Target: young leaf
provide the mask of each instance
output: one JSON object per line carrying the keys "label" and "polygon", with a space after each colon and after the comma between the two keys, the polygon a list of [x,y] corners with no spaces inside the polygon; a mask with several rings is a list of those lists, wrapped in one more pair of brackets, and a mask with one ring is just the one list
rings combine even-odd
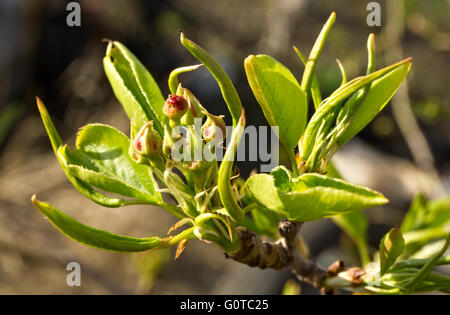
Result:
{"label": "young leaf", "polygon": [[332,13],[323,27],[311,51],[308,59],[305,66],[305,70],[302,79],[301,86],[304,91],[309,91],[314,72],[317,62],[329,33],[335,21],[336,17],[335,11]]}
{"label": "young leaf", "polygon": [[340,86],[344,85],[348,81],[347,76],[345,69],[343,65],[339,59],[336,59],[336,61],[338,65],[339,69],[341,73],[342,78]]}
{"label": "young leaf", "polygon": [[[313,100],[315,110],[317,110],[320,105],[322,101],[322,95],[321,93],[319,84],[318,79],[315,73],[314,73],[312,78],[310,91],[312,100]],[[307,63],[307,61],[296,46],[292,46],[295,52],[303,64],[305,67]]]}
{"label": "young leaf", "polygon": [[196,65],[181,67],[175,69],[170,73],[168,81],[169,88],[172,94],[177,94],[177,90],[179,85],[178,76],[180,74],[196,70],[202,66],[203,66],[203,64],[199,64],[197,65]]}
{"label": "young leaf", "polygon": [[106,55],[103,60],[104,69],[115,95],[123,107],[130,120],[135,122],[138,131],[146,121],[153,120],[153,124],[156,130],[162,135],[164,134],[163,125],[168,117],[163,115],[162,109],[165,101],[159,88],[152,76],[137,58],[122,44],[112,40],[108,45]]}
{"label": "young leaf", "polygon": [[433,256],[440,251],[442,247],[445,243],[445,239],[437,239],[439,240],[432,241],[429,243],[423,246],[418,250],[413,253],[409,258],[414,259],[418,259],[429,258]]}
{"label": "young leaf", "polygon": [[157,187],[153,179],[147,166],[136,164],[131,158],[128,153],[130,142],[127,136],[116,129],[107,125],[97,124],[91,124],[86,126],[79,132],[76,143],[77,150],[71,150],[66,146],[59,148],[59,153],[65,160],[67,170],[73,176],[82,180],[90,185],[97,187],[106,191],[146,201],[147,203],[159,204],[162,200],[160,193],[155,190]]}
{"label": "young leaf", "polygon": [[[307,161],[313,150],[316,148],[318,139],[326,138],[327,131],[332,125],[333,119],[334,121],[333,115],[337,115],[337,111],[340,105],[343,101],[368,84],[372,84],[373,87],[375,86],[374,81],[384,77],[393,71],[398,68],[405,68],[409,69],[411,57],[397,63],[379,70],[368,75],[351,80],[335,91],[326,99],[322,103],[322,104],[310,120],[302,138],[299,155],[301,161]],[[378,81],[379,85],[387,88],[384,80]],[[371,99],[378,98],[374,94]],[[324,130],[324,123],[328,125]],[[384,91],[378,91],[383,95]],[[356,116],[359,117],[360,110]],[[343,136],[342,136],[337,140],[341,140]],[[375,91],[372,87],[371,91]],[[342,142],[337,141],[342,145]]]}
{"label": "young leaf", "polygon": [[44,104],[39,97],[36,97],[36,101],[44,126],[46,130],[51,143],[52,148],[55,154],[57,153],[58,147],[62,145],[62,141],[59,134],[56,129]]}
{"label": "young leaf", "polygon": [[290,71],[283,65],[273,58],[267,55],[251,55],[246,58],[244,63],[247,76],[250,86],[270,125],[279,127],[279,138],[281,143],[288,148],[294,148],[297,144],[305,128],[307,115],[307,103],[306,94]]}
{"label": "young leaf", "polygon": [[[237,238],[230,224],[230,221],[224,216],[218,215],[220,214],[210,213],[203,213],[195,218],[194,222],[196,227],[200,227],[202,226],[207,227],[206,223],[210,220],[214,221],[215,227],[223,234],[221,235],[226,235],[226,236],[230,242],[237,241]],[[221,222],[226,227],[226,231],[220,223]]]}
{"label": "young leaf", "polygon": [[243,110],[237,125],[234,129],[224,157],[221,163],[218,173],[218,187],[219,195],[223,205],[230,217],[239,222],[244,218],[244,214],[242,209],[237,202],[235,194],[231,184],[231,177],[234,158],[245,126],[245,111]]}
{"label": "young leaf", "polygon": [[418,230],[415,230],[404,233],[405,245],[408,247],[416,247],[425,244],[434,239],[445,237],[449,233],[449,228],[445,226],[440,227],[432,228],[426,228]]}
{"label": "young leaf", "polygon": [[[422,259],[415,258],[417,259],[412,259],[402,260],[398,261],[393,267],[392,269],[395,270],[399,269],[416,268],[421,268],[431,260],[433,258],[420,258]],[[437,261],[436,266],[441,265],[449,265],[450,263],[450,256],[443,256]],[[442,248],[443,244],[440,248],[441,250]],[[445,245],[445,241],[444,239],[444,243]]]}
{"label": "young leaf", "polygon": [[226,104],[231,114],[233,121],[233,126],[236,126],[241,115],[242,107],[241,101],[233,84],[231,80],[228,76],[224,70],[216,60],[206,51],[201,47],[195,43],[185,37],[183,31],[180,34],[180,40],[182,45],[189,50],[191,54],[206,66],[216,80],[219,86]]}
{"label": "young leaf", "polygon": [[39,98],[37,98],[37,103],[40,114],[51,143],[53,149],[58,161],[60,164],[67,177],[76,188],[84,195],[88,198],[97,203],[106,207],[120,207],[129,204],[134,204],[135,202],[118,198],[114,198],[108,197],[100,193],[94,189],[88,184],[73,176],[67,170],[65,158],[58,153],[58,148],[62,145],[62,141],[53,123],[45,106]]}
{"label": "young leaf", "polygon": [[311,221],[333,216],[339,214],[352,212],[375,206],[384,205],[388,200],[383,195],[367,188],[351,184],[341,180],[331,178],[317,174],[304,174],[299,177],[292,179],[291,183],[292,187],[290,191],[286,191],[283,187],[277,186],[274,176],[267,174],[257,174],[250,177],[246,182],[246,186],[254,199],[267,208],[283,215],[292,220],[305,221]]}
{"label": "young leaf", "polygon": [[[406,286],[409,291],[409,292],[413,292],[419,284],[421,284],[425,278],[427,278],[433,270],[433,269],[447,250],[450,244],[450,232],[447,236],[445,243],[441,250],[426,263],[415,277],[410,280]],[[447,290],[450,286],[450,281],[447,281]]]}
{"label": "young leaf", "polygon": [[393,228],[384,236],[380,243],[380,275],[384,275],[395,263],[398,257],[403,253],[405,242],[401,232],[398,228]]}
{"label": "young leaf", "polygon": [[32,201],[35,206],[57,229],[70,238],[80,243],[100,249],[117,252],[134,252],[143,251],[155,248],[160,245],[159,237],[137,238],[119,235],[85,225],[79,222],[47,203],[42,202],[38,200],[33,195]]}
{"label": "young leaf", "polygon": [[[351,96],[345,103],[337,116],[335,126],[327,136],[328,142],[324,151],[327,152],[331,152],[331,154],[325,153],[327,162],[338,148],[336,143],[342,136],[350,125],[351,125],[355,115],[359,109],[360,106],[364,101],[370,89],[372,84],[369,83]],[[373,73],[375,69],[375,48],[374,35],[373,33],[369,35],[367,42],[368,60],[366,75]],[[343,80],[341,86],[347,82],[347,77],[342,64],[338,61],[339,66],[341,69]]]}
{"label": "young leaf", "polygon": [[408,73],[411,66],[410,62],[402,65],[380,78],[373,81],[371,87],[362,103],[352,119],[352,121],[338,141],[339,145],[341,146],[356,135],[358,133],[370,122],[374,119],[377,114],[383,109],[398,89]]}
{"label": "young leaf", "polygon": [[271,236],[277,235],[278,229],[278,223],[283,219],[280,215],[263,207],[258,207],[251,210],[251,215],[254,223],[258,231],[262,231],[261,232],[266,235]]}

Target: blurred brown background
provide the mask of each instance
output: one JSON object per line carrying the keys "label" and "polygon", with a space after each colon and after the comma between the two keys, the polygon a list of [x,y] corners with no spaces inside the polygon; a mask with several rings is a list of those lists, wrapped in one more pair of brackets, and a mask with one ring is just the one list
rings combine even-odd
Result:
{"label": "blurred brown background", "polygon": [[[135,236],[164,235],[175,220],[161,209],[139,206],[111,209],[102,208],[79,194],[66,179],[50,149],[49,143],[34,103],[35,95],[42,98],[65,142],[72,144],[78,128],[89,122],[108,123],[127,133],[128,122],[107,81],[102,68],[102,59],[106,47],[103,38],[121,41],[146,65],[159,84],[163,93],[168,95],[167,78],[171,70],[179,66],[197,63],[179,43],[178,30],[182,30],[219,60],[235,83],[248,114],[248,124],[265,125],[264,118],[245,79],[243,60],[249,54],[266,53],[285,63],[299,79],[304,69],[290,47],[294,44],[307,55],[322,25],[332,11],[336,11],[337,19],[318,66],[318,75],[324,97],[339,85],[340,75],[335,59],[339,57],[351,78],[366,72],[366,37],[373,31],[376,35],[378,68],[409,55],[414,58],[406,89],[361,134],[338,153],[335,159],[337,165],[348,180],[367,185],[386,194],[392,200],[388,207],[366,210],[371,221],[370,236],[371,245],[376,246],[382,233],[400,221],[414,194],[421,190],[432,197],[448,192],[450,173],[450,39],[450,0],[415,0],[377,1],[381,6],[381,27],[369,27],[366,23],[368,1],[354,0],[317,1],[309,0],[289,0],[217,1],[193,0],[147,1],[143,0],[81,1],[81,27],[69,27],[66,23],[66,1],[4,0],[0,2],[0,103],[0,293],[117,294],[141,293],[180,294],[236,293],[245,294],[278,294],[290,273],[254,270],[227,260],[220,250],[199,242],[191,242],[180,258],[174,262],[170,251],[125,255],[103,252],[77,244],[56,231],[31,205],[30,197],[34,193],[82,222],[117,233]],[[311,245],[312,251],[324,265],[338,256],[350,265],[355,262],[355,253],[347,238],[328,219],[305,226],[304,235]],[[183,81],[213,114],[225,113],[226,108],[216,83],[206,70],[184,75]],[[72,261],[80,262],[82,272],[81,287],[67,287],[65,266]],[[249,163],[241,166],[244,175],[258,164]],[[303,292],[314,293],[306,287]]]}

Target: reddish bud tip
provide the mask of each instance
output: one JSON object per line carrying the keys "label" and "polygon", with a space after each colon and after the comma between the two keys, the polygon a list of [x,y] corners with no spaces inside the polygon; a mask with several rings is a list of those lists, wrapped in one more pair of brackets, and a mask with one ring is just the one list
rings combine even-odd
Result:
{"label": "reddish bud tip", "polygon": [[132,140],[130,148],[130,153],[133,159],[139,163],[141,160],[145,162],[145,159],[150,159],[161,152],[162,140],[160,136],[157,131],[153,129],[152,121],[145,124],[139,131],[135,138]]}
{"label": "reddish bud tip", "polygon": [[170,95],[166,101],[163,108],[163,112],[169,119],[176,120],[181,118],[186,112],[188,108],[188,103],[186,99],[184,97],[176,95]]}

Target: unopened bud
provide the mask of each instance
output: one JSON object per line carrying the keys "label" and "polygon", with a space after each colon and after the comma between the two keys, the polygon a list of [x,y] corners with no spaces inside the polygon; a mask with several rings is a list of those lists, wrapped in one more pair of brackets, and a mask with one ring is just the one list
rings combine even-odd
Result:
{"label": "unopened bud", "polygon": [[130,150],[130,154],[134,160],[138,163],[143,164],[152,159],[161,152],[162,142],[161,136],[159,134],[153,127],[153,122],[149,121],[141,128],[131,143]]}
{"label": "unopened bud", "polygon": [[188,102],[189,109],[188,110],[186,114],[182,117],[181,122],[182,125],[191,125],[194,123],[194,119],[197,118],[203,118],[204,116],[204,109],[197,98],[193,95],[193,93],[186,88],[184,88],[180,87],[180,91],[179,91]]}
{"label": "unopened bud", "polygon": [[186,88],[182,88],[182,92],[184,97],[188,100],[189,100],[189,111],[193,118],[200,118],[204,117],[203,108],[199,101],[194,95],[191,91]]}
{"label": "unopened bud", "polygon": [[170,120],[174,120],[176,121],[180,120],[183,115],[187,112],[188,108],[188,103],[186,99],[182,96],[175,95],[171,94],[167,99],[163,107],[163,112]]}
{"label": "unopened bud", "polygon": [[219,140],[222,140],[226,138],[226,126],[222,116],[216,116],[208,113],[207,116],[208,117],[205,123],[202,127],[202,131],[203,137],[207,142],[216,138]]}

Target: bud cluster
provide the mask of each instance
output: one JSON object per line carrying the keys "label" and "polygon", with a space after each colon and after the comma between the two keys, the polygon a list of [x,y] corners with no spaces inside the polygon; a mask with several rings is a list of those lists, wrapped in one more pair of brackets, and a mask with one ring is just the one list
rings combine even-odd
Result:
{"label": "bud cluster", "polygon": [[162,135],[154,129],[152,121],[147,122],[137,133],[131,143],[130,154],[134,161],[140,164],[146,164],[154,166],[161,170],[167,169],[166,165],[175,166],[182,172],[194,172],[195,182],[204,188],[213,181],[211,169],[215,164],[217,168],[216,149],[226,137],[226,127],[223,116],[217,116],[209,113],[189,90],[179,86],[176,94],[169,94],[162,109],[163,113],[168,119],[168,123],[164,127],[164,134]]}

